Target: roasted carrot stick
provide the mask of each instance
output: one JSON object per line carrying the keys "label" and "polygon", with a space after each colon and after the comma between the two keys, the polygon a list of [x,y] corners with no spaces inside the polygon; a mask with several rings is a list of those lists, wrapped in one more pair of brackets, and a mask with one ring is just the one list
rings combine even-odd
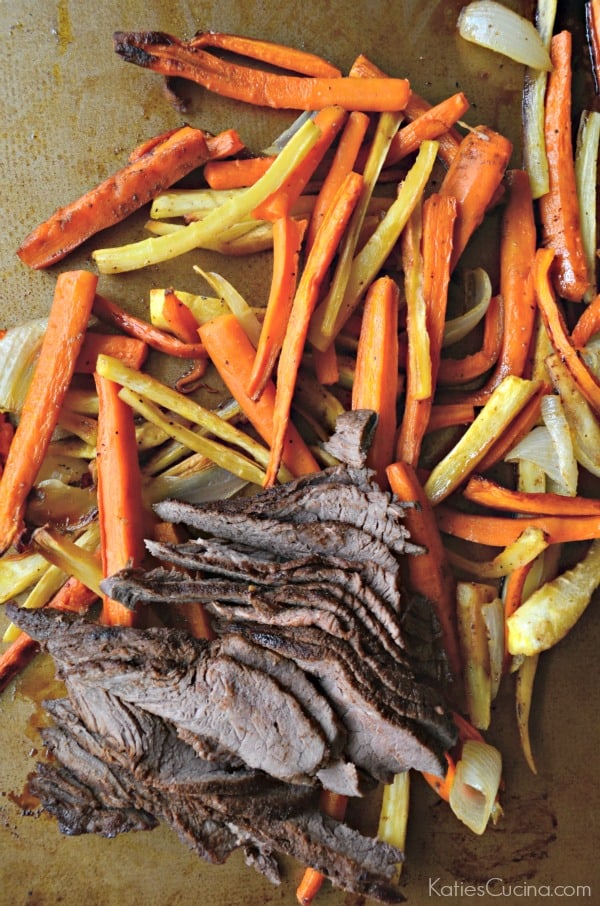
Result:
{"label": "roasted carrot stick", "polygon": [[[103,576],[109,576],[127,566],[141,565],[144,554],[144,514],[141,490],[141,476],[139,467],[133,413],[130,407],[119,398],[120,386],[96,373],[95,380],[99,403],[97,455],[97,490]],[[110,625],[135,625],[135,612],[104,596],[101,622]]]}
{"label": "roasted carrot stick", "polygon": [[203,174],[209,187],[218,190],[248,187],[254,184],[269,169],[275,157],[269,156],[261,157],[243,158],[228,160],[212,160],[207,162],[203,169]]}
{"label": "roasted carrot stick", "polygon": [[208,149],[210,160],[216,160],[237,154],[244,150],[245,146],[236,129],[230,128],[222,131],[214,135],[207,133],[205,136],[206,145]]}
{"label": "roasted carrot stick", "polygon": [[342,132],[331,164],[317,197],[307,232],[306,245],[308,252],[314,243],[317,231],[340,186],[348,173],[354,169],[360,147],[364,139],[369,123],[369,116],[359,111],[353,111],[349,116]]}
{"label": "roasted carrot stick", "polygon": [[351,172],[346,178],[320,227],[314,244],[309,254],[294,298],[278,364],[277,377],[277,388],[273,418],[273,437],[265,484],[270,487],[276,480],[281,461],[294,391],[308,330],[310,318],[318,300],[323,281],[339,245],[343,233],[361,193],[363,181],[359,174]]}
{"label": "roasted carrot stick", "polygon": [[[442,143],[456,122],[462,118],[469,108],[470,104],[463,92],[457,92],[433,107],[411,93],[411,97],[405,111],[407,117],[410,121],[397,132],[391,143],[384,167],[392,166],[418,149],[422,141],[428,139],[437,139],[440,143],[440,157],[443,152]],[[452,145],[456,151],[460,142],[460,134],[452,132]]]}
{"label": "roasted carrot stick", "polygon": [[100,295],[96,295],[93,307],[94,313],[102,320],[120,329],[127,334],[141,340],[157,351],[180,358],[201,358],[206,357],[206,351],[201,342],[191,343],[186,343],[145,321],[129,313],[110,300]]}
{"label": "roasted carrot stick", "polygon": [[17,252],[22,261],[33,268],[45,268],[59,261],[92,235],[119,222],[210,158],[203,131],[186,126],[169,135],[163,142],[153,146],[143,155],[121,169],[75,201],[59,209],[47,220],[34,229],[21,244]]}
{"label": "roasted carrot stick", "polygon": [[78,614],[82,614],[87,612],[97,599],[97,594],[80,580],[74,576],[70,576],[57,592],[51,599],[46,606],[59,610]]}
{"label": "roasted carrot stick", "polygon": [[500,254],[500,293],[502,297],[504,310],[502,342],[495,369],[483,392],[490,393],[508,373],[523,377],[533,336],[536,308],[533,281],[533,268],[537,239],[536,227],[529,174],[522,170],[507,171],[508,198],[502,218]]}
{"label": "roasted carrot stick", "polygon": [[320,350],[315,347],[312,348],[312,357],[315,374],[319,383],[324,386],[336,384],[338,382],[340,371],[335,347],[335,343],[331,343],[329,347],[325,350]]}
{"label": "roasted carrot stick", "polygon": [[196,344],[198,339],[198,322],[189,307],[184,304],[173,290],[167,289],[165,292],[162,308],[162,313],[169,331],[185,344]]}
{"label": "roasted carrot stick", "polygon": [[57,280],[47,328],[33,375],[22,410],[20,420],[10,447],[0,482],[0,553],[5,551],[22,531],[26,498],[32,487],[49,445],[80,350],[91,311],[98,278],[87,270],[61,273]]}
{"label": "roasted carrot stick", "polygon": [[480,475],[474,475],[468,482],[463,491],[463,496],[470,501],[492,508],[520,514],[543,514],[559,516],[600,516],[600,499],[577,496],[571,497],[549,492],[530,492],[508,489],[492,480]]}
{"label": "roasted carrot stick", "polygon": [[571,301],[581,301],[588,286],[588,277],[581,233],[580,215],[575,176],[572,141],[571,114],[571,96],[572,76],[571,63],[572,37],[570,31],[564,30],[552,37],[551,48],[551,57],[553,68],[548,77],[545,106],[544,131],[548,164],[549,191],[539,198],[539,207],[543,245],[555,251],[552,277],[558,295]]}
{"label": "roasted carrot stick", "polygon": [[388,484],[386,469],[392,463],[395,445],[398,368],[398,312],[400,295],[397,283],[391,277],[385,276],[375,281],[368,290],[364,306],[361,331],[359,339],[352,396],[352,406],[353,410],[370,409],[378,414],[377,424],[367,458],[367,465],[375,471],[378,483],[384,489]]}
{"label": "roasted carrot stick", "polygon": [[600,293],[583,309],[571,333],[571,341],[574,347],[580,349],[586,345],[592,336],[600,331]]}
{"label": "roasted carrot stick", "polygon": [[197,33],[189,43],[189,47],[214,47],[267,63],[271,65],[305,75],[334,78],[341,76],[341,71],[331,63],[319,56],[296,48],[265,40],[230,34],[209,31]]}
{"label": "roasted carrot stick", "polygon": [[[462,512],[440,503],[436,508],[436,517],[439,530],[450,535],[477,543],[500,547],[505,547],[515,542],[523,530],[523,521],[515,518],[474,514]],[[591,540],[599,536],[600,530],[600,516],[561,516],[544,515],[530,517],[526,525],[541,529],[546,535],[549,544]]]}
{"label": "roasted carrot stick", "polygon": [[[199,334],[218,373],[250,422],[266,443],[271,444],[273,437],[273,413],[275,401],[275,386],[269,380],[258,400],[252,400],[247,391],[255,354],[254,348],[234,315],[223,315],[200,326]],[[319,471],[319,465],[294,426],[290,421],[284,444],[283,462],[295,476]]]}
{"label": "roasted carrot stick", "polygon": [[409,463],[397,462],[388,467],[387,472],[390,488],[400,501],[412,505],[405,510],[405,521],[412,540],[425,548],[425,553],[407,558],[407,564],[409,585],[415,593],[421,594],[432,602],[440,625],[445,651],[454,677],[458,681],[462,674],[461,656],[458,641],[455,601],[455,580],[445,552],[436,522],[436,517],[413,467]]}
{"label": "roasted carrot stick", "polygon": [[456,770],[456,763],[449,753],[445,753],[445,757],[447,762],[447,771],[445,777],[442,778],[437,775],[431,774],[427,772],[421,772],[423,777],[429,785],[440,797],[444,802],[449,802],[451,789],[454,781]]}
{"label": "roasted carrot stick", "polygon": [[595,412],[600,414],[600,384],[582,359],[579,351],[572,343],[554,293],[551,280],[552,265],[555,257],[555,251],[549,248],[536,251],[534,270],[534,286],[537,303],[547,332],[555,349],[570,372],[581,392]]}
{"label": "roasted carrot stick", "polygon": [[491,369],[498,360],[504,334],[503,297],[499,295],[491,298],[485,317],[483,342],[481,349],[474,353],[469,354],[460,359],[444,358],[440,361],[439,374],[439,384],[444,385],[464,385],[482,376]]}
{"label": "roasted carrot stick", "polygon": [[431,364],[431,377],[432,395],[425,399],[417,399],[412,392],[413,377],[407,368],[407,390],[404,410],[397,448],[397,458],[417,466],[423,438],[428,428],[434,395],[439,373],[447,300],[454,226],[457,214],[456,200],[450,197],[433,194],[423,203],[422,250],[422,289],[427,331],[429,338],[429,353]]}
{"label": "roasted carrot stick", "polygon": [[428,433],[438,429],[460,425],[470,424],[475,419],[475,411],[474,406],[468,403],[458,402],[460,403],[434,404],[431,408],[427,428]]}
{"label": "roasted carrot stick", "polygon": [[271,377],[282,346],[296,288],[301,246],[306,227],[306,221],[298,221],[286,216],[275,220],[273,227],[273,262],[270,291],[247,392],[250,397],[254,399],[258,397]]}
{"label": "roasted carrot stick", "polygon": [[40,650],[40,645],[28,635],[22,631],[18,636],[5,650],[0,656],[0,692],[2,692],[15,676],[17,676],[33,659]]}
{"label": "roasted carrot stick", "polygon": [[458,215],[455,226],[453,251],[451,265],[453,269],[474,232],[484,219],[485,213],[499,188],[512,152],[512,144],[508,139],[499,133],[485,126],[477,126],[463,138],[457,154],[448,170],[440,188],[440,194],[455,197],[457,201]]}
{"label": "roasted carrot stick", "polygon": [[133,368],[140,369],[147,358],[148,350],[146,343],[134,337],[98,333],[87,331],[75,365],[75,372],[91,374],[95,369],[97,355],[106,354],[118,358]]}
{"label": "roasted carrot stick", "polygon": [[114,36],[114,50],[126,60],[166,76],[175,76],[190,80],[217,94],[256,105],[286,109],[319,110],[327,106],[338,105],[348,110],[379,111],[398,111],[403,109],[409,97],[410,88],[407,80],[396,78],[362,80],[346,78],[308,77],[284,75],[247,67],[223,60],[208,52],[194,48],[172,36],[154,32],[116,32]]}
{"label": "roasted carrot stick", "polygon": [[322,159],[345,122],[347,115],[345,110],[338,106],[328,106],[318,112],[314,118],[314,123],[320,129],[320,134],[316,142],[280,186],[253,211],[253,215],[256,219],[273,221],[281,217],[290,216],[292,208],[302,193]]}

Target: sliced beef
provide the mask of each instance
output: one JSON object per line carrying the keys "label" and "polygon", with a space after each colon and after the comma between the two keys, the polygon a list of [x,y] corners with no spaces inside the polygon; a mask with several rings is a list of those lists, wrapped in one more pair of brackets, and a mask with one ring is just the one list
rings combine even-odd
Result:
{"label": "sliced beef", "polygon": [[321,445],[324,450],[342,463],[354,468],[365,468],[369,449],[371,445],[378,420],[377,415],[373,410],[360,410],[351,410],[340,414],[336,421],[335,430],[329,439]]}

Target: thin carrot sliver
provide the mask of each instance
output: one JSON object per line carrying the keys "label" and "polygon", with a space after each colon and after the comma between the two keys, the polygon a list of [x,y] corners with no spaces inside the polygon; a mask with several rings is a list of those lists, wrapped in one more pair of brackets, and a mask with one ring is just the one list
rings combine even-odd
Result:
{"label": "thin carrot sliver", "polygon": [[341,71],[328,61],[317,55],[297,48],[271,41],[232,34],[209,31],[196,34],[190,42],[190,47],[214,47],[267,63],[274,66],[306,75],[319,76],[335,78],[341,76]]}
{"label": "thin carrot sliver", "polygon": [[[467,513],[457,510],[441,503],[436,508],[436,516],[438,527],[441,532],[466,540],[481,544],[500,547],[505,547],[515,542],[523,530],[524,524],[523,519]],[[600,516],[560,516],[544,515],[531,517],[526,525],[541,529],[546,535],[549,544],[592,540],[600,535]]]}
{"label": "thin carrot sliver", "polygon": [[544,132],[548,165],[549,191],[539,198],[539,209],[544,246],[555,251],[552,273],[552,278],[558,294],[563,298],[572,301],[581,301],[588,287],[587,267],[582,238],[572,145],[571,102],[572,71],[571,66],[572,37],[570,31],[564,30],[553,36],[551,43],[551,58],[553,67],[548,76],[545,107]]}
{"label": "thin carrot sliver", "polygon": [[125,333],[141,340],[157,351],[180,358],[188,358],[192,359],[206,357],[206,351],[201,342],[191,343],[183,342],[176,337],[131,314],[104,296],[96,295],[93,307],[94,313],[102,320],[120,329]]}
{"label": "thin carrot sliver", "polygon": [[547,385],[542,384],[512,422],[492,445],[478,464],[478,470],[484,472],[503,460],[505,456],[535,425],[540,418],[542,397],[548,390]]}
{"label": "thin carrot sliver", "polygon": [[503,297],[499,295],[491,298],[485,317],[482,347],[476,352],[467,355],[460,359],[444,358],[440,361],[439,374],[439,383],[446,385],[464,385],[482,376],[492,368],[497,361],[500,353],[504,332]]}
{"label": "thin carrot sliver", "polygon": [[529,492],[509,489],[486,477],[479,475],[473,475],[463,490],[463,496],[472,502],[492,508],[520,514],[543,514],[559,516],[600,516],[600,500],[581,496],[570,497],[550,492]]}
{"label": "thin carrot sliver", "polygon": [[96,233],[119,222],[206,161],[209,156],[203,131],[186,126],[169,135],[165,140],[151,147],[149,151],[110,176],[78,199],[57,211],[28,235],[16,252],[23,262],[34,268],[44,268],[59,261],[75,248]]}
{"label": "thin carrot sliver", "polygon": [[338,106],[329,106],[317,112],[313,121],[321,132],[317,140],[307,153],[278,188],[253,211],[253,215],[256,219],[273,221],[279,218],[289,216],[294,206],[346,120],[347,114],[345,110]]}
{"label": "thin carrot sliver", "polygon": [[267,382],[271,379],[283,342],[296,288],[301,247],[306,227],[306,221],[298,221],[293,218],[287,216],[276,219],[273,225],[273,262],[270,291],[255,357],[247,390],[248,395],[252,398],[259,396]]}
{"label": "thin carrot sliver", "polygon": [[405,510],[404,519],[413,542],[424,547],[424,553],[407,558],[408,577],[410,586],[415,593],[421,594],[432,602],[440,625],[443,643],[452,673],[457,680],[462,676],[462,661],[458,640],[455,598],[455,580],[440,536],[435,513],[424,492],[415,470],[410,464],[399,461],[389,466],[387,472],[390,488],[399,500],[410,505]]}
{"label": "thin carrot sliver", "polygon": [[25,503],[45,456],[55,428],[65,395],[71,380],[90,316],[98,278],[88,270],[61,273],[57,279],[46,331],[15,434],[9,448],[0,483],[0,552],[4,552],[21,532]]}
{"label": "thin carrot sliver", "polygon": [[211,160],[204,165],[203,174],[208,186],[213,189],[222,190],[252,186],[269,168],[273,164],[274,157],[270,156],[263,157],[243,158],[228,160]]}
{"label": "thin carrot sliver", "polygon": [[473,405],[469,403],[458,402],[454,403],[434,404],[431,408],[427,425],[427,433],[444,428],[469,424],[475,419],[475,409]]}
{"label": "thin carrot sliver", "polygon": [[398,368],[398,312],[400,296],[398,285],[391,277],[384,276],[375,281],[368,290],[364,306],[361,331],[359,338],[352,396],[352,406],[353,410],[368,409],[377,413],[377,424],[367,457],[367,465],[374,470],[380,487],[386,488],[388,484],[386,470],[392,461],[395,447]]}
{"label": "thin carrot sliver", "polygon": [[148,346],[142,341],[133,337],[110,334],[104,334],[87,331],[75,365],[75,372],[90,374],[94,372],[98,355],[105,354],[118,358],[133,368],[140,369],[145,362],[148,354]]}
{"label": "thin carrot sliver", "polygon": [[[141,488],[141,475],[139,466],[133,412],[119,397],[120,386],[96,373],[95,380],[99,403],[97,455],[97,489],[103,575],[108,577],[124,567],[141,565],[144,554],[144,513]],[[101,622],[110,625],[135,625],[135,612],[104,595]]]}
{"label": "thin carrot sliver", "polygon": [[[253,401],[247,391],[255,355],[255,350],[236,317],[232,314],[218,317],[201,326],[199,332],[208,354],[221,378],[254,428],[267,444],[271,444],[273,437],[273,416],[275,400],[275,384],[271,381],[267,382],[259,398]],[[292,473],[297,476],[319,471],[319,465],[300,435],[294,424],[290,421],[284,444],[282,460]]]}
{"label": "thin carrot sliver", "polygon": [[462,118],[469,108],[470,104],[463,92],[458,92],[432,107],[428,107],[411,120],[411,113],[415,111],[409,102],[406,109],[406,115],[411,121],[401,128],[392,140],[385,163],[386,167],[393,165],[418,149],[422,141],[428,139],[439,139],[446,134],[455,123]]}
{"label": "thin carrot sliver", "polygon": [[583,360],[579,351],[572,343],[563,317],[554,294],[551,274],[555,253],[553,249],[537,249],[535,258],[534,275],[534,284],[537,303],[547,332],[555,349],[570,372],[581,392],[596,413],[600,413],[600,384]]}
{"label": "thin carrot sliver", "polygon": [[455,197],[457,201],[458,215],[455,225],[451,270],[455,267],[469,240],[484,218],[485,214],[501,183],[512,152],[512,143],[504,136],[496,131],[484,126],[477,126],[463,138],[456,156],[448,170],[440,188],[440,194]]}
{"label": "thin carrot sliver", "polygon": [[571,341],[574,347],[580,349],[586,345],[592,336],[600,331],[600,293],[594,297],[590,303],[586,305],[571,332]]}
{"label": "thin carrot sliver", "polygon": [[21,632],[18,636],[6,649],[0,656],[0,692],[2,692],[6,687],[33,659],[40,650],[40,645],[25,632]]}
{"label": "thin carrot sliver", "polygon": [[348,173],[352,171],[356,162],[359,150],[364,139],[369,123],[369,116],[359,111],[353,111],[349,116],[342,132],[331,164],[316,199],[307,233],[306,245],[308,252],[314,243],[317,231],[340,186]]}
{"label": "thin carrot sliver", "polygon": [[166,289],[164,295],[162,306],[162,314],[169,332],[186,344],[193,344],[197,343],[198,337],[198,323],[190,308],[179,299],[175,291],[171,289]]}
{"label": "thin carrot sliver", "polygon": [[294,299],[278,365],[277,376],[277,388],[273,418],[273,439],[265,484],[270,487],[275,481],[280,467],[296,380],[307,335],[310,318],[318,300],[324,278],[336,253],[340,240],[361,193],[363,181],[359,174],[350,172],[338,191],[336,198],[321,226],[304,268]]}

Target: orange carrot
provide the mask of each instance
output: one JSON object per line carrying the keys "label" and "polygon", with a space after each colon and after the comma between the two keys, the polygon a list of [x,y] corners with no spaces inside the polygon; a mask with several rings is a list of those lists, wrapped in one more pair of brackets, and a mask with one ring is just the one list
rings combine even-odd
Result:
{"label": "orange carrot", "polygon": [[537,237],[530,181],[527,173],[522,170],[512,170],[507,173],[506,181],[509,188],[508,200],[503,214],[500,250],[500,293],[502,297],[504,310],[502,342],[495,369],[483,392],[489,394],[509,373],[523,377],[534,331],[536,305],[533,283],[533,265],[536,248]]}
{"label": "orange carrot", "polygon": [[413,383],[412,376],[407,369],[407,391],[404,410],[397,448],[397,457],[416,466],[419,458],[422,441],[428,427],[440,365],[452,251],[453,231],[458,209],[454,198],[433,194],[423,203],[422,254],[423,280],[422,288],[430,352],[432,395],[426,399],[417,399],[412,392]]}
{"label": "orange carrot", "polygon": [[535,256],[534,273],[534,285],[537,302],[547,332],[555,349],[570,372],[579,389],[595,412],[600,414],[600,384],[583,360],[579,350],[573,346],[555,296],[551,281],[551,272],[555,254],[554,249],[538,249]]}
{"label": "orange carrot", "polygon": [[576,323],[571,333],[571,341],[574,347],[580,349],[586,345],[592,336],[600,331],[600,293],[594,297],[594,298],[583,310]]}
{"label": "orange carrot", "polygon": [[110,300],[100,295],[96,295],[93,308],[95,314],[102,320],[120,329],[125,333],[141,340],[157,351],[180,358],[188,358],[192,359],[206,357],[206,351],[201,343],[185,343],[176,337],[129,313]]}
{"label": "orange carrot", "polygon": [[[141,476],[139,467],[133,413],[130,407],[119,398],[119,385],[95,373],[95,380],[99,403],[97,452],[97,490],[103,576],[108,576],[128,566],[141,566],[144,554],[144,518],[141,489]],[[110,625],[134,625],[136,613],[104,595],[101,622]]]}
{"label": "orange carrot", "polygon": [[[253,365],[255,350],[243,329],[234,315],[222,315],[200,326],[199,334],[216,369],[232,396],[236,399],[245,415],[258,433],[269,445],[273,441],[273,416],[275,401],[275,385],[270,381],[266,384],[259,399],[253,401],[248,394],[247,389]],[[295,476],[318,471],[320,467],[293,424],[290,421],[284,444],[283,462]]]}
{"label": "orange carrot", "polygon": [[196,344],[198,337],[198,322],[189,307],[184,304],[178,297],[174,290],[169,289],[165,290],[162,308],[162,313],[169,331],[185,344]]}
{"label": "orange carrot", "polygon": [[[296,897],[300,906],[310,906],[321,887],[325,877],[320,871],[307,866],[296,891]],[[340,821],[344,818],[348,801],[346,796],[323,790],[320,799],[320,809],[326,814]]]}
{"label": "orange carrot", "polygon": [[469,424],[474,421],[475,415],[474,406],[469,403],[457,402],[459,403],[452,403],[432,405],[427,426],[427,433],[443,428]]}
{"label": "orange carrot", "polygon": [[59,610],[78,614],[82,614],[87,612],[97,599],[97,594],[74,576],[70,576],[51,599],[46,606]]}
{"label": "orange carrot", "polygon": [[293,206],[304,190],[317,167],[345,122],[347,117],[345,110],[338,106],[328,106],[318,112],[314,118],[314,122],[320,131],[319,137],[311,148],[280,186],[253,211],[253,215],[256,219],[273,221],[281,217],[289,216]]}
{"label": "orange carrot", "polygon": [[427,772],[421,772],[423,777],[429,785],[440,797],[444,802],[449,802],[451,789],[452,789],[456,771],[456,763],[449,753],[445,752],[445,756],[447,763],[447,771],[445,777],[441,777]]}
{"label": "orange carrot", "polygon": [[543,245],[555,251],[552,277],[558,295],[571,301],[581,302],[588,286],[588,275],[581,233],[580,215],[575,176],[572,140],[571,113],[571,90],[572,80],[571,61],[572,37],[569,31],[563,30],[551,39],[551,57],[553,68],[548,77],[545,106],[544,131],[548,164],[549,190],[539,200]]}
{"label": "orange carrot", "polygon": [[214,47],[270,64],[270,65],[306,75],[335,78],[341,76],[340,70],[332,64],[317,55],[292,47],[265,40],[230,34],[209,31],[197,33],[189,43],[189,47]]}
{"label": "orange carrot", "polygon": [[353,111],[349,116],[339,140],[332,162],[317,197],[308,229],[306,244],[308,252],[314,243],[317,231],[339,188],[348,173],[354,169],[360,147],[364,139],[369,123],[369,116],[359,111]]}
{"label": "orange carrot", "polygon": [[363,182],[361,175],[351,172],[340,188],[333,203],[321,225],[314,244],[309,254],[294,298],[278,364],[277,387],[273,417],[273,437],[265,486],[270,486],[276,481],[281,461],[297,375],[308,331],[309,322],[322,288],[323,281],[339,245],[340,240],[361,193]]}
{"label": "orange carrot", "polygon": [[33,659],[40,650],[40,645],[28,635],[22,631],[17,637],[6,649],[0,656],[0,692],[2,692],[15,676],[17,676]]}
{"label": "orange carrot", "polygon": [[248,187],[254,184],[269,169],[275,158],[271,156],[243,158],[228,160],[212,160],[207,162],[203,169],[203,174],[209,187],[218,190]]}
{"label": "orange carrot", "polygon": [[400,295],[397,283],[390,277],[384,276],[375,281],[368,290],[364,306],[362,325],[358,346],[352,397],[352,409],[370,409],[377,413],[377,424],[367,458],[367,465],[375,471],[378,483],[384,489],[388,484],[386,469],[392,462],[395,444],[398,365],[398,312]]}
{"label": "orange carrot", "polygon": [[461,677],[462,667],[456,621],[455,594],[455,580],[444,549],[436,521],[436,517],[413,467],[409,463],[397,462],[389,466],[387,472],[390,488],[399,500],[410,505],[405,511],[405,522],[413,542],[426,548],[424,553],[407,558],[409,586],[416,593],[421,594],[432,602],[440,625],[445,650],[452,673],[457,680]]}
{"label": "orange carrot", "polygon": [[210,160],[217,160],[225,157],[229,157],[239,153],[244,150],[245,146],[236,129],[228,128],[214,135],[206,133],[205,138],[206,144],[209,154]]}
{"label": "orange carrot", "polygon": [[456,156],[449,168],[440,188],[440,194],[455,197],[457,201],[458,212],[454,234],[454,244],[451,265],[453,270],[471,237],[484,218],[486,212],[500,186],[512,152],[512,144],[508,139],[499,133],[485,126],[477,126],[463,138]]}
{"label": "orange carrot", "polygon": [[274,220],[273,229],[273,263],[270,292],[247,391],[249,396],[254,399],[258,397],[271,377],[282,346],[296,288],[301,246],[306,227],[306,221],[298,221],[288,216]]}
{"label": "orange carrot", "polygon": [[[532,567],[535,561],[531,561],[515,568],[510,572],[506,579],[504,590],[504,618],[505,622],[521,605],[523,601],[523,595],[525,583]],[[508,651],[507,638],[507,633],[505,633],[503,668],[504,673],[508,671],[510,663],[510,655]]]}
{"label": "orange carrot", "polygon": [[408,80],[397,78],[362,80],[340,77],[307,77],[276,74],[266,70],[251,68],[218,58],[213,54],[189,45],[172,36],[154,32],[137,33],[117,32],[114,36],[115,51],[126,60],[166,76],[175,76],[190,80],[219,95],[257,105],[284,109],[319,110],[332,105],[338,105],[348,110],[379,111],[397,111],[403,109],[409,97],[410,89]]}
{"label": "orange carrot", "polygon": [[26,499],[32,487],[49,445],[74,369],[90,315],[98,278],[88,271],[63,272],[57,280],[47,328],[16,431],[10,447],[0,482],[0,553],[4,552],[22,532]]}
{"label": "orange carrot", "polygon": [[147,358],[148,348],[144,342],[133,337],[110,334],[104,334],[87,331],[75,365],[75,372],[91,374],[95,371],[97,355],[106,354],[118,358],[132,368],[140,369]]}
{"label": "orange carrot", "polygon": [[470,104],[463,92],[458,92],[432,107],[412,93],[405,110],[406,115],[410,122],[401,128],[393,138],[386,158],[385,167],[393,165],[418,149],[422,141],[429,139],[441,140],[450,133],[452,147],[456,150],[460,143],[460,135],[450,131],[452,127],[469,109]]}
{"label": "orange carrot", "polygon": [[440,503],[435,509],[439,531],[450,535],[477,543],[499,547],[505,547],[515,542],[526,525],[541,529],[546,535],[549,544],[592,540],[600,535],[600,516],[561,516],[543,515],[529,518],[526,523],[522,519],[466,513]]}
{"label": "orange carrot", "polygon": [[171,134],[144,154],[115,173],[75,201],[59,209],[47,220],[34,229],[21,244],[16,252],[24,263],[34,268],[45,268],[59,261],[75,248],[99,231],[118,223],[210,158],[203,131],[186,126]]}
{"label": "orange carrot", "polygon": [[14,427],[10,421],[7,413],[3,412],[0,415],[0,476],[2,475],[8,454],[14,435]]}
{"label": "orange carrot", "polygon": [[577,496],[571,497],[549,492],[528,492],[509,489],[486,477],[479,475],[473,475],[463,490],[463,495],[467,500],[492,508],[520,514],[545,514],[559,516],[600,516],[600,499]]}
{"label": "orange carrot", "polygon": [[339,379],[339,366],[334,342],[332,342],[326,350],[320,350],[313,346],[311,352],[316,376],[319,383],[325,386],[336,384]]}
{"label": "orange carrot", "polygon": [[457,385],[466,384],[482,376],[497,362],[501,348],[504,332],[503,300],[502,296],[493,296],[486,311],[483,341],[481,349],[460,359],[444,358],[440,361],[439,376],[439,384],[450,385]]}

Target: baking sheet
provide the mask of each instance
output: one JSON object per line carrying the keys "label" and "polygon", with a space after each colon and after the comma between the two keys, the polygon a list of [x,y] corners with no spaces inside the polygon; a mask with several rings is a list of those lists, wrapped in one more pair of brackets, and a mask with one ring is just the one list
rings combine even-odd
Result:
{"label": "baking sheet", "polygon": [[[240,105],[190,88],[191,105],[184,117],[165,101],[160,77],[124,63],[112,51],[112,32],[119,29],[161,29],[187,38],[200,28],[243,33],[295,44],[325,56],[345,70],[360,51],[393,75],[408,76],[416,90],[434,103],[461,87],[473,102],[466,121],[492,125],[515,141],[514,166],[520,164],[520,66],[463,43],[453,28],[462,3],[448,0],[362,0],[355,2],[244,0],[166,3],[157,0],[93,3],[88,0],[0,0],[0,31],[3,52],[0,67],[0,165],[3,176],[0,194],[0,327],[47,312],[59,270],[91,266],[91,249],[141,237],[145,212],[94,239],[50,272],[30,272],[13,254],[19,242],[34,225],[123,164],[130,149],[151,136],[186,121],[212,131],[235,125],[251,148],[263,148],[293,119],[287,112],[252,112]],[[599,678],[596,656],[600,643],[597,609],[591,607],[567,639],[542,659],[536,682],[532,737],[539,773],[532,776],[518,749],[511,680],[506,681],[495,707],[490,738],[504,752],[504,820],[479,839],[465,830],[416,776],[402,886],[411,903],[503,903],[600,902],[598,756],[600,735],[597,717]],[[53,819],[27,816],[26,781],[39,748],[40,700],[56,693],[50,662],[40,657],[0,698],[0,903],[12,906],[80,906],[178,906],[190,903],[230,906],[292,903],[302,867],[284,859],[284,885],[275,889],[235,855],[222,867],[206,867],[165,828],[112,840],[61,837]],[[147,271],[100,279],[100,292],[141,313],[152,284],[197,290],[192,263],[220,270],[255,304],[264,303],[268,284],[268,255],[239,261],[199,253]],[[356,906],[364,900],[324,886],[316,902],[322,906]],[[377,803],[353,803],[352,819],[372,829]],[[575,73],[580,96],[589,89],[583,64]],[[559,3],[561,16],[584,5]],[[533,4],[512,2],[511,7],[528,11]]]}

